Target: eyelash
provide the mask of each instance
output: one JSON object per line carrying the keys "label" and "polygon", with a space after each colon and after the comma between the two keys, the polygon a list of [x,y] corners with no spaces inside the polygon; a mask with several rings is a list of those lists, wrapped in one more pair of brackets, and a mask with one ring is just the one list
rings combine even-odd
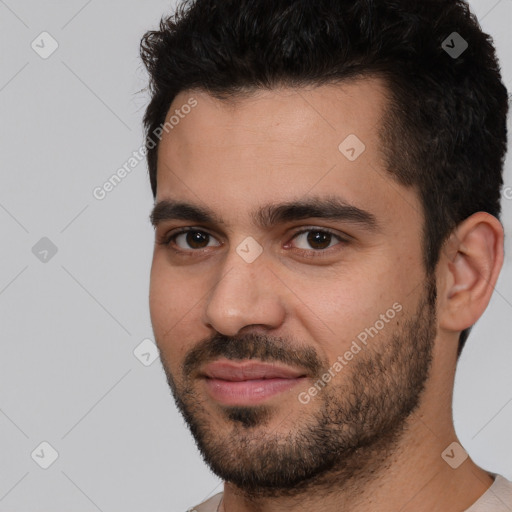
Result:
{"label": "eyelash", "polygon": [[[324,249],[296,249],[299,251],[315,257],[321,257],[328,251],[337,245],[342,244],[347,244],[350,242],[338,234],[326,228],[308,227],[293,234],[292,240],[302,234],[310,232],[317,232],[330,235],[339,240],[339,243]],[[184,255],[191,255],[205,249],[191,249],[185,250],[181,249],[177,249],[173,246],[176,238],[180,235],[189,232],[197,232],[206,234],[211,237],[214,238],[211,234],[204,230],[192,227],[187,227],[163,236],[157,243],[171,248],[176,253]]]}

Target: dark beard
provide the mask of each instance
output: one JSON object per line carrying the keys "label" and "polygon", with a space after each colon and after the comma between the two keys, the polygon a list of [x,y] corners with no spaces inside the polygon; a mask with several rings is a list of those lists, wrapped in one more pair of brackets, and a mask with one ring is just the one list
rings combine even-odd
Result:
{"label": "dark beard", "polygon": [[[212,431],[209,412],[194,389],[194,372],[202,365],[221,356],[230,359],[255,359],[288,363],[307,369],[316,381],[328,368],[328,361],[320,361],[314,350],[295,346],[282,340],[253,334],[234,338],[218,335],[197,345],[187,356],[182,367],[182,378],[179,387],[162,361],[173,396],[193,435],[204,460],[220,478],[235,485],[247,496],[258,497],[296,496],[313,487],[317,493],[339,491],[352,479],[370,479],[380,470],[397,447],[411,413],[418,407],[429,373],[436,330],[435,312],[436,294],[435,276],[431,276],[426,282],[425,291],[415,315],[404,321],[386,340],[385,331],[393,328],[391,323],[354,358],[314,399],[322,405],[316,413],[299,417],[293,429],[285,435],[263,429],[271,420],[274,408],[268,405],[221,407],[226,421],[232,427],[224,436]],[[342,385],[335,385],[338,378]]]}

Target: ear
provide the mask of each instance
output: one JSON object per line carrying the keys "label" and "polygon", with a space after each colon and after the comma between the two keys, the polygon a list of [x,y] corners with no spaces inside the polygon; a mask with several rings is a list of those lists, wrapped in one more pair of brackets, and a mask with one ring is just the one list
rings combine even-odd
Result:
{"label": "ear", "polygon": [[481,316],[489,303],[503,263],[504,253],[503,247],[504,235],[503,226],[497,218],[485,212],[477,212],[466,219],[455,229],[444,246],[438,268],[438,274],[441,278],[442,287],[438,289],[439,307],[438,311],[439,327],[451,331],[461,331],[473,325]]}

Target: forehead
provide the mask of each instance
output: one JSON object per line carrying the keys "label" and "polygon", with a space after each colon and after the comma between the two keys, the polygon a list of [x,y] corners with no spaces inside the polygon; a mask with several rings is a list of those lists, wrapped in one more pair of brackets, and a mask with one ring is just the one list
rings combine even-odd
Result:
{"label": "forehead", "polygon": [[176,96],[167,114],[167,120],[174,116],[174,121],[178,121],[176,116],[193,98],[198,104],[190,113],[180,117],[179,123],[182,129],[177,125],[164,135],[163,143],[175,141],[176,145],[201,142],[216,144],[256,144],[262,138],[268,143],[285,143],[300,142],[323,149],[329,144],[336,149],[340,138],[351,130],[372,144],[380,126],[380,120],[387,108],[386,85],[379,78],[366,78],[334,84],[303,87],[282,87],[271,89],[254,89],[242,95],[227,95],[225,99],[218,99],[201,90],[183,91]]}
{"label": "forehead", "polygon": [[[378,78],[365,78],[344,83],[310,87],[257,90],[247,96],[220,101],[204,91],[183,91],[175,98],[167,115],[168,120],[174,115],[172,128],[163,134],[158,153],[157,201],[168,198],[187,200],[229,216],[229,212],[253,211],[256,206],[274,201],[280,203],[312,194],[316,196],[339,194],[349,203],[366,210],[384,214],[392,213],[405,204],[410,209],[413,222],[421,207],[415,192],[396,183],[386,169],[379,134],[382,119],[387,107],[386,87]],[[197,105],[192,109],[182,107],[192,100]]]}

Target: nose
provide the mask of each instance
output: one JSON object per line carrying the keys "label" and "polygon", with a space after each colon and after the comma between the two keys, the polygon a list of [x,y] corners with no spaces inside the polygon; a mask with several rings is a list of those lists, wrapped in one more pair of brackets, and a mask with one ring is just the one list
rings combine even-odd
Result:
{"label": "nose", "polygon": [[283,285],[273,272],[262,254],[254,261],[250,263],[244,261],[234,249],[226,258],[219,279],[208,295],[205,304],[203,322],[209,327],[226,336],[234,336],[247,326],[259,326],[269,330],[278,328],[284,322],[285,312],[282,291]]}

